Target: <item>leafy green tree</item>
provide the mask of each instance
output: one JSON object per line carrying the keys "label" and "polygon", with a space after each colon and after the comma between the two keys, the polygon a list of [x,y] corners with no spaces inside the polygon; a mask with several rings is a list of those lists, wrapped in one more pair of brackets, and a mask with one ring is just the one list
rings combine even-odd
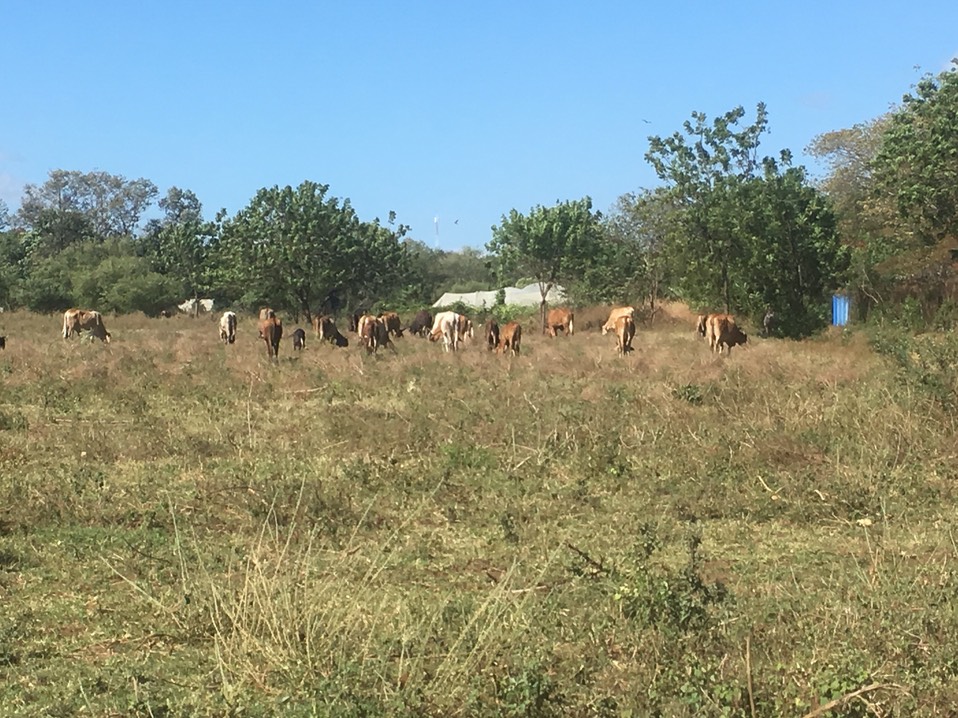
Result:
{"label": "leafy green tree", "polygon": [[[41,185],[29,184],[25,186],[17,221],[20,227],[33,230],[45,222],[48,227],[57,227],[48,215],[77,214],[88,220],[92,238],[102,238],[133,235],[141,216],[157,195],[157,188],[151,181],[142,178],[133,180],[99,171],[85,173],[58,169],[50,172],[47,181]],[[66,245],[61,238],[60,245]]]}
{"label": "leafy green tree", "polygon": [[0,231],[0,306],[9,307],[18,304],[17,297],[24,278],[24,264],[27,248],[19,232],[11,231]]}
{"label": "leafy green tree", "polygon": [[153,315],[172,304],[178,296],[179,286],[175,280],[152,271],[146,258],[138,256],[133,241],[127,238],[118,237],[104,241],[89,240],[71,246],[53,256],[27,256],[28,281],[21,282],[18,301],[34,311],[43,312],[61,311],[73,305],[96,309],[103,312],[125,313],[139,311]]}
{"label": "leafy green tree", "polygon": [[670,192],[662,188],[621,195],[611,212],[603,218],[602,224],[605,237],[603,246],[588,266],[582,279],[580,292],[591,301],[610,303],[631,304],[646,303],[652,313],[656,311],[658,300],[664,293],[668,293],[667,284],[669,273],[667,249],[678,227],[679,216]]}
{"label": "leafy green tree", "polygon": [[734,232],[737,196],[741,183],[753,177],[760,166],[758,150],[761,135],[767,128],[768,118],[765,103],[758,103],[755,122],[737,131],[738,124],[745,114],[743,107],[738,107],[709,122],[705,113],[693,112],[691,121],[683,123],[684,134],[677,132],[666,138],[652,136],[646,157],[682,209],[683,236],[672,248],[674,258],[687,269],[678,279],[683,295],[695,304],[707,305],[720,298],[729,312],[733,304],[733,265],[741,255],[740,243]]}
{"label": "leafy green tree", "polygon": [[500,224],[492,228],[493,237],[486,247],[497,260],[500,272],[530,276],[538,283],[541,295],[540,311],[543,328],[545,324],[546,297],[549,291],[560,282],[570,283],[581,276],[585,266],[601,248],[600,213],[593,212],[591,199],[587,197],[580,200],[558,203],[552,207],[535,206],[526,216],[512,209],[508,216],[503,216]]}
{"label": "leafy green tree", "polygon": [[[402,272],[405,253],[400,241],[407,228],[402,225],[395,229],[381,225],[378,220],[368,223],[361,223],[349,201],[328,196],[328,186],[306,180],[296,188],[276,186],[259,190],[248,206],[223,223],[216,251],[216,282],[245,306],[254,306],[263,303],[290,309],[311,319],[311,306],[336,289],[353,297],[365,297],[385,290]],[[391,212],[390,223],[396,218]]]}
{"label": "leafy green tree", "polygon": [[891,121],[891,114],[886,114],[874,120],[845,129],[824,133],[815,138],[805,151],[827,164],[827,171],[819,183],[820,188],[830,200],[838,221],[837,227],[843,244],[850,248],[849,283],[854,293],[853,306],[863,320],[870,307],[878,303],[884,292],[885,279],[878,267],[886,261],[909,250],[914,243],[911,232],[899,217],[896,203],[888,193],[879,191],[875,180],[874,163],[882,144],[884,135]]}
{"label": "leafy green tree", "polygon": [[873,163],[877,187],[892,198],[902,219],[924,244],[932,244],[945,238],[958,236],[958,70],[953,68],[936,76],[926,76],[917,85],[913,94],[905,94],[901,109],[892,114],[887,128],[882,137],[882,145]]}
{"label": "leafy green tree", "polygon": [[[163,219],[151,221],[139,243],[141,250],[149,259],[154,270],[178,281],[182,287],[180,294],[197,300],[211,288],[211,275],[210,250],[216,231],[216,224],[202,220],[202,205],[193,192],[172,187],[158,203],[164,214]],[[195,313],[199,308],[199,303],[194,301]]]}
{"label": "leafy green tree", "polygon": [[766,307],[773,307],[777,314],[779,331],[787,336],[798,337],[807,335],[826,325],[830,293],[842,283],[849,264],[850,248],[841,242],[835,215],[825,195],[808,183],[804,167],[783,167],[768,157],[764,163],[765,175],[743,184],[738,205],[742,210],[736,230],[743,243],[743,263],[736,275],[740,287],[741,307],[755,317],[761,317]]}

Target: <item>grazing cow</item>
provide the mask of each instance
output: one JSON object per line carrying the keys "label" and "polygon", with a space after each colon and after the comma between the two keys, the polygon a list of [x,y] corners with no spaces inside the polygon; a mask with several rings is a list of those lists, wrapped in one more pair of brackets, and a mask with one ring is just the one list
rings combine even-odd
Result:
{"label": "grazing cow", "polygon": [[615,322],[615,330],[617,341],[617,353],[624,354],[633,351],[632,343],[635,333],[635,324],[633,318],[627,315],[621,315]]}
{"label": "grazing cow", "polygon": [[428,310],[420,310],[415,316],[408,328],[409,332],[423,337],[427,336],[433,323],[433,316]]}
{"label": "grazing cow", "polygon": [[559,308],[548,311],[546,329],[551,337],[556,337],[559,330],[563,331],[569,336],[574,335],[574,327],[573,322],[574,318],[574,314],[572,310],[567,308]]}
{"label": "grazing cow", "polygon": [[459,320],[458,338],[460,343],[464,340],[467,335],[470,339],[474,339],[474,327],[472,321],[464,315],[458,314]]}
{"label": "grazing cow", "polygon": [[63,319],[63,338],[68,340],[74,333],[79,335],[82,330],[90,330],[93,336],[107,343],[111,341],[111,335],[106,329],[101,314],[92,310],[84,310],[73,308],[64,312]]}
{"label": "grazing cow", "polygon": [[379,315],[379,319],[383,322],[388,332],[398,338],[403,338],[403,331],[401,327],[401,321],[399,315],[395,312],[384,312]]}
{"label": "grazing cow", "polygon": [[235,342],[236,329],[237,323],[237,317],[235,313],[231,311],[226,311],[221,317],[219,324],[220,339],[227,344],[231,344]]}
{"label": "grazing cow", "polygon": [[359,333],[360,328],[359,323],[361,318],[369,313],[369,307],[362,307],[353,312],[353,313],[349,318],[349,331],[355,332]]}
{"label": "grazing cow", "polygon": [[274,315],[260,321],[259,324],[259,335],[266,341],[268,357],[270,359],[278,359],[279,347],[283,332],[282,321]]}
{"label": "grazing cow", "polygon": [[321,341],[325,340],[339,347],[344,347],[348,346],[348,340],[339,331],[333,318],[329,316],[317,316],[313,318],[313,327],[317,338]]}
{"label": "grazing cow", "polygon": [[702,314],[697,317],[696,331],[700,337],[705,338],[707,333],[708,319],[709,315]]}
{"label": "grazing cow", "polygon": [[259,311],[259,320],[262,321],[276,316],[274,310],[268,307],[262,307]]}
{"label": "grazing cow", "polygon": [[169,310],[165,309],[164,309],[159,312],[159,317],[167,319],[171,318],[172,314]]}
{"label": "grazing cow", "polygon": [[733,346],[738,345],[744,345],[747,341],[747,335],[737,326],[733,317],[727,314],[714,314],[707,317],[707,337],[711,351],[721,354],[723,344],[726,348],[729,355]]}
{"label": "grazing cow", "polygon": [[292,337],[292,347],[294,351],[304,349],[306,345],[306,333],[301,327],[294,330]]}
{"label": "grazing cow", "polygon": [[370,315],[366,315],[359,320],[359,331],[362,342],[366,350],[367,354],[376,352],[380,346],[389,346],[395,351],[395,347],[389,337],[389,333],[384,322],[380,319]]}
{"label": "grazing cow", "polygon": [[498,324],[494,319],[491,318],[487,320],[485,327],[485,334],[487,345],[487,349],[491,351],[498,348],[500,340],[500,328]]}
{"label": "grazing cow", "polygon": [[601,331],[602,335],[604,335],[611,331],[616,331],[616,321],[623,316],[628,316],[629,318],[634,320],[634,315],[635,309],[631,306],[625,306],[623,307],[616,307],[611,310],[609,317],[606,323],[602,326]]}
{"label": "grazing cow", "polygon": [[444,351],[457,351],[460,341],[460,330],[459,325],[460,315],[455,312],[450,311],[442,312],[436,314],[429,337],[429,341],[437,341],[442,338]]}
{"label": "grazing cow", "polygon": [[762,329],[762,334],[765,338],[771,336],[778,324],[774,311],[768,306],[763,318]]}
{"label": "grazing cow", "polygon": [[5,349],[6,343],[6,337],[4,336],[0,336],[0,350],[1,350]]}
{"label": "grazing cow", "polygon": [[518,322],[512,321],[504,325],[501,329],[499,336],[499,341],[497,347],[497,353],[509,350],[515,355],[518,356],[520,352],[521,334],[521,327]]}

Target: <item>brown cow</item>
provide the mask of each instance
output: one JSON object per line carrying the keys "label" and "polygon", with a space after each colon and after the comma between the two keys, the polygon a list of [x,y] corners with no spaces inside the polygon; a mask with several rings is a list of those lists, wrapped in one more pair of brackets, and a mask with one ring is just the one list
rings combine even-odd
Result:
{"label": "brown cow", "polygon": [[274,315],[259,322],[259,333],[266,343],[268,355],[268,359],[278,359],[279,347],[283,332],[282,321]]}
{"label": "brown cow", "polygon": [[395,351],[395,347],[389,337],[389,334],[385,324],[381,319],[368,315],[361,317],[358,324],[361,340],[366,350],[367,354],[376,352],[380,346],[389,346]]}
{"label": "brown cow", "polygon": [[397,338],[403,338],[403,331],[401,327],[401,321],[399,315],[395,312],[390,311],[388,312],[384,312],[379,315],[379,319],[383,322],[386,327],[388,333],[392,334]]}
{"label": "brown cow", "polygon": [[707,337],[711,351],[721,354],[723,344],[726,348],[729,355],[733,346],[747,344],[748,336],[737,326],[733,316],[726,314],[714,314],[707,317]]}
{"label": "brown cow", "polygon": [[487,344],[487,348],[491,351],[498,348],[500,340],[500,328],[495,319],[489,318],[486,323],[484,330]]}
{"label": "brown cow", "polygon": [[344,347],[348,346],[348,339],[339,332],[334,320],[331,316],[315,316],[312,321],[314,330],[317,338],[321,341],[325,340],[339,347]]}
{"label": "brown cow", "polygon": [[573,323],[574,317],[574,313],[571,309],[565,308],[557,308],[549,311],[547,317],[546,331],[553,337],[557,337],[557,331],[561,330],[569,336],[574,335],[574,327]]}
{"label": "brown cow", "polygon": [[617,341],[617,353],[624,354],[633,351],[632,343],[635,333],[635,324],[633,318],[627,315],[624,315],[615,320],[615,330]]}
{"label": "brown cow", "polygon": [[601,329],[601,333],[604,335],[611,331],[616,331],[616,321],[623,316],[627,316],[634,320],[634,315],[635,309],[631,306],[626,306],[622,307],[614,307],[611,311],[608,319]]}
{"label": "brown cow", "polygon": [[474,327],[472,321],[467,316],[459,314],[458,333],[458,339],[460,343],[464,340],[467,335],[470,339],[474,338]]}
{"label": "brown cow", "polygon": [[301,328],[296,328],[293,333],[292,338],[292,347],[294,351],[305,349],[306,343],[306,332]]}
{"label": "brown cow", "polygon": [[420,310],[416,315],[412,322],[408,327],[408,331],[421,337],[427,337],[433,324],[433,316],[428,310]]}
{"label": "brown cow", "polygon": [[497,354],[501,351],[511,350],[514,355],[518,356],[520,352],[521,336],[521,327],[518,322],[512,321],[504,325],[501,329],[499,336],[499,341],[497,347]]}
{"label": "brown cow", "polygon": [[64,312],[62,333],[64,339],[70,338],[74,333],[79,335],[82,330],[89,330],[93,336],[107,343],[111,341],[111,335],[106,329],[101,314],[93,310],[84,310],[73,308]]}

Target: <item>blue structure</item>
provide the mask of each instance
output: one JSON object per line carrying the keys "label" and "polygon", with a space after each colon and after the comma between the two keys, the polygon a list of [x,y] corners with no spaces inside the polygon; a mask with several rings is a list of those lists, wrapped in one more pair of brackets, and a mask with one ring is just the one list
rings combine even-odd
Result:
{"label": "blue structure", "polygon": [[832,326],[845,326],[848,322],[849,316],[850,300],[847,295],[835,294],[832,299]]}

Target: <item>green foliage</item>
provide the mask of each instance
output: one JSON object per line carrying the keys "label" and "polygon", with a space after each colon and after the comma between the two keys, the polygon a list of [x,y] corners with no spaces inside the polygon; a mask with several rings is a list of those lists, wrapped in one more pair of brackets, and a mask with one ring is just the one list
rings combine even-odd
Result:
{"label": "green foliage", "polygon": [[102,171],[84,172],[57,169],[50,172],[48,180],[41,185],[29,184],[25,186],[17,221],[20,226],[44,234],[52,231],[61,250],[70,242],[69,236],[61,234],[64,218],[79,217],[89,228],[89,235],[96,238],[131,237],[143,213],[157,195],[157,187],[150,181],[142,178],[131,180]]}
{"label": "green foliage", "polygon": [[328,196],[328,186],[306,181],[294,189],[289,186],[260,189],[249,205],[223,224],[220,239],[215,252],[215,281],[226,294],[251,307],[264,303],[306,314],[331,291],[342,290],[349,303],[366,301],[398,286],[406,265],[406,250],[399,240],[406,230],[401,224],[396,231],[380,225],[378,219],[368,223],[360,222],[349,201]]}
{"label": "green foliage", "polygon": [[525,216],[514,209],[492,228],[493,236],[486,248],[495,256],[500,274],[514,276],[529,275],[539,283],[544,301],[550,289],[560,282],[568,283],[582,276],[585,267],[595,256],[601,245],[600,215],[592,211],[591,199],[587,197],[577,201],[566,201],[549,208],[538,205]]}
{"label": "green foliage", "polygon": [[672,633],[681,633],[706,630],[712,625],[711,608],[720,606],[729,600],[729,594],[722,583],[708,581],[702,576],[701,535],[696,531],[690,532],[686,540],[686,561],[678,570],[651,561],[661,544],[651,523],[639,527],[640,540],[632,555],[633,563],[619,570],[613,599],[621,605],[624,616],[644,626],[650,626]]}
{"label": "green foliage", "polygon": [[754,123],[735,131],[745,112],[739,107],[709,123],[703,113],[693,113],[694,122],[685,122],[685,136],[677,132],[669,138],[652,137],[647,158],[667,185],[674,215],[670,222],[677,222],[682,231],[668,232],[666,250],[679,294],[693,306],[717,308],[761,316],[766,306],[774,308],[781,319],[779,328],[786,336],[801,337],[824,326],[828,294],[842,283],[849,259],[848,252],[839,242],[834,215],[823,196],[808,184],[804,169],[791,167],[791,153],[783,150],[778,160],[758,157],[759,140],[767,127],[767,112],[760,102]]}
{"label": "green foliage", "polygon": [[874,160],[873,169],[878,189],[892,198],[903,221],[926,243],[932,243],[949,236],[958,236],[958,72],[951,69],[934,76],[925,76],[917,85],[913,94],[905,94],[901,109],[893,113],[880,150]]}
{"label": "green foliage", "polygon": [[915,325],[924,323],[919,316],[915,317],[915,310],[908,311],[908,307],[915,304],[906,301],[902,306],[904,310],[897,322],[875,329],[870,340],[875,351],[888,357],[894,361],[903,380],[931,397],[947,410],[954,411],[958,406],[958,335],[952,332],[912,335],[911,331]]}

